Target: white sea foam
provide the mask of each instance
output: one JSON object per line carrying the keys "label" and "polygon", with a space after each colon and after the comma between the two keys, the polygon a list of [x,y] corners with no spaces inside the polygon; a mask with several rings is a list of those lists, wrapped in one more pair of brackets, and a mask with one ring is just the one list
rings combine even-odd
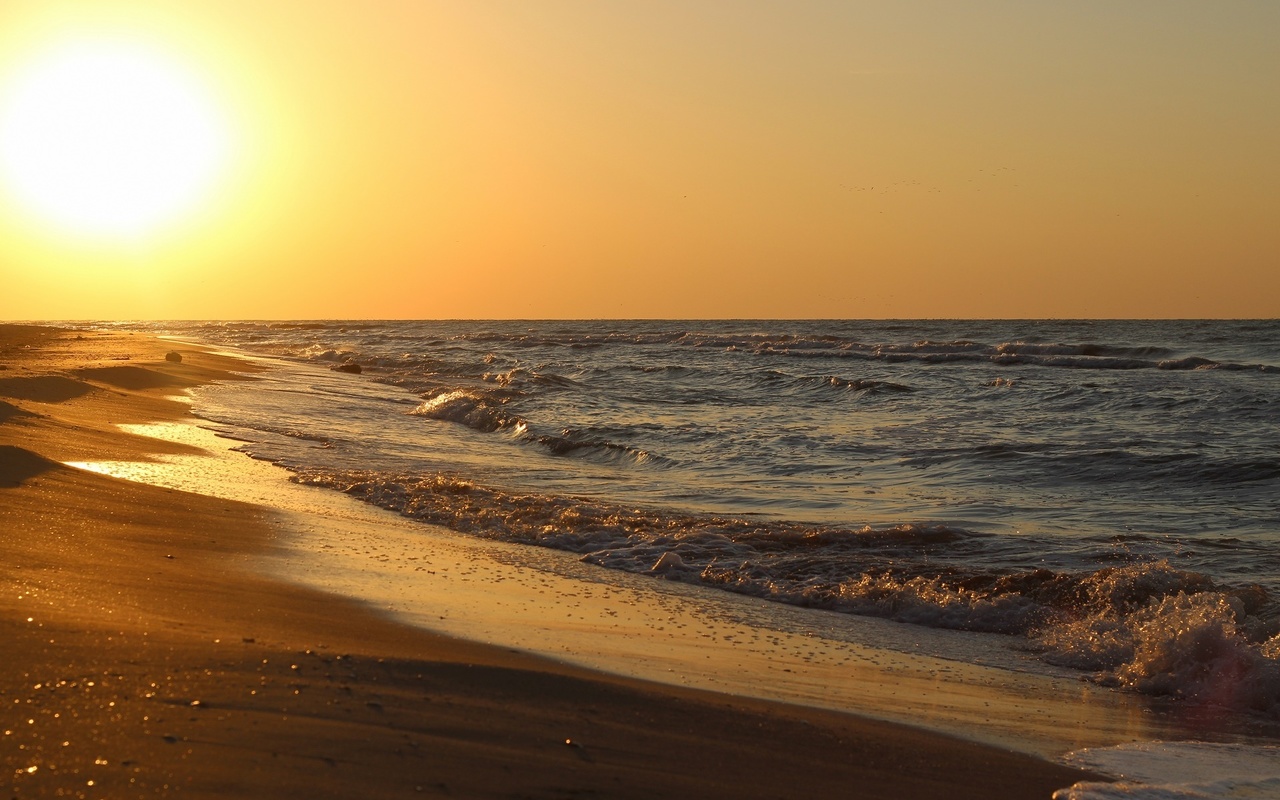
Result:
{"label": "white sea foam", "polygon": [[1216,589],[1202,576],[1173,569],[1166,561],[1155,564],[1099,571],[1085,581],[1086,599],[1078,615],[1062,615],[1036,633],[1038,642],[1047,649],[1046,659],[1054,663],[1098,671],[1095,678],[1104,684],[1124,686],[1148,693],[1186,698],[1223,707],[1249,709],[1280,718],[1280,635],[1248,634],[1249,626],[1265,631],[1275,627],[1274,619],[1261,620],[1249,614],[1267,607],[1266,595],[1248,590],[1234,595]]}
{"label": "white sea foam", "polygon": [[425,399],[409,413],[413,415],[463,424],[481,432],[490,432],[515,426],[521,422],[519,417],[505,413],[503,409],[506,398],[485,392],[461,389],[439,393]]}
{"label": "white sea foam", "polygon": [[1083,782],[1054,793],[1053,800],[1193,800],[1280,799],[1280,747],[1192,742],[1143,742],[1103,748],[1091,748],[1074,752],[1063,758],[1070,765],[1113,776],[1119,779],[1116,783]]}

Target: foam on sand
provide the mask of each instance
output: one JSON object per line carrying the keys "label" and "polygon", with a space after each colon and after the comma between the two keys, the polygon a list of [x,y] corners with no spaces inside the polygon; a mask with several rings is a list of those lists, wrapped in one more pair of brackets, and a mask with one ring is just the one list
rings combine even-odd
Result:
{"label": "foam on sand", "polygon": [[1105,748],[1090,748],[1069,754],[1062,760],[1070,765],[1114,776],[1119,779],[1116,783],[1082,782],[1053,793],[1054,800],[1225,800],[1229,798],[1280,798],[1280,747],[1194,742],[1140,742]]}
{"label": "foam on sand", "polygon": [[343,494],[289,482],[284,471],[229,450],[233,444],[191,424],[128,426],[126,430],[204,448],[213,456],[162,456],[157,462],[102,462],[74,465],[149,483],[261,504],[278,510],[286,548],[260,565],[275,576],[363,600],[415,626],[455,636],[527,650],[604,671],[679,685],[847,711],[903,722],[1025,752],[1055,756],[1068,750],[1172,734],[1168,721],[1144,712],[1140,699],[1101,690],[1060,675],[1037,674],[917,654],[954,649],[962,636],[970,649],[1015,668],[1021,655],[1007,648],[1000,636],[975,641],[974,636],[787,606],[674,581],[658,581],[581,562],[571,554],[463,536],[360,503]]}

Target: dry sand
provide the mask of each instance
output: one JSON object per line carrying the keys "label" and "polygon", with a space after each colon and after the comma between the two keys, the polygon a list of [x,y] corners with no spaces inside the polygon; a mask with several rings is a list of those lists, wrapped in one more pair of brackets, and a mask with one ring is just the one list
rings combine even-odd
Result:
{"label": "dry sand", "polygon": [[[1092,776],[1031,757],[872,719],[613,677],[498,647],[440,636],[395,623],[354,602],[272,580],[255,571],[255,560],[276,546],[269,512],[259,507],[115,479],[63,466],[62,461],[135,458],[185,448],[123,433],[116,424],[182,418],[188,406],[166,396],[210,380],[246,379],[247,364],[200,349],[130,334],[77,333],[30,326],[0,326],[0,642],[0,753],[12,796],[374,797],[409,796],[560,798],[603,797],[719,797],[1048,798],[1053,790]],[[163,360],[169,349],[181,350],[181,364]]]}

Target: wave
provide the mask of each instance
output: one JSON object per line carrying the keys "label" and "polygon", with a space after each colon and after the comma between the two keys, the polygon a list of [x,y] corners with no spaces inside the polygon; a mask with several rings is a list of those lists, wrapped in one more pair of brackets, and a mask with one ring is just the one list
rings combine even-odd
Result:
{"label": "wave", "polygon": [[783,521],[752,521],[735,518],[623,507],[576,497],[511,492],[442,473],[421,476],[388,474],[371,471],[298,470],[294,481],[335,489],[414,518],[462,532],[573,551],[637,571],[647,571],[652,563],[645,548],[681,545],[692,561],[731,554],[747,558],[769,553],[804,554],[877,551],[890,558],[918,548],[952,543],[979,535],[944,525],[901,525],[880,529],[813,526]]}
{"label": "wave", "polygon": [[1018,341],[1001,343],[994,348],[998,353],[1021,355],[1066,355],[1096,357],[1127,358],[1139,358],[1150,359],[1170,356],[1174,352],[1167,348],[1155,346],[1134,346],[1112,345],[1097,343],[1068,344],[1056,343],[1033,343]]}
{"label": "wave", "polygon": [[482,380],[504,387],[512,387],[523,388],[534,387],[546,389],[567,389],[578,388],[581,384],[571,378],[539,369],[524,367],[514,367],[502,372],[487,372],[482,375]]}
{"label": "wave", "polygon": [[347,348],[334,348],[322,345],[310,345],[298,350],[297,354],[311,361],[350,363],[357,362],[359,355],[357,351]]}
{"label": "wave", "polygon": [[415,519],[466,533],[574,552],[586,563],[714,587],[774,601],[941,628],[1019,635],[1048,662],[1091,672],[1098,683],[1280,716],[1280,619],[1275,602],[1260,586],[1222,587],[1203,574],[1176,569],[1163,559],[1083,572],[984,570],[978,567],[936,566],[946,555],[964,551],[972,565],[988,537],[942,524],[849,528],[627,508],[580,498],[511,492],[440,473],[425,476],[393,475],[368,471],[299,471],[293,479],[301,483],[332,488]]}
{"label": "wave", "polygon": [[639,465],[670,465],[672,460],[645,449],[619,443],[584,432],[579,433],[567,428],[557,435],[534,432],[526,419],[507,410],[507,403],[522,394],[504,389],[481,391],[462,389],[441,392],[424,399],[409,415],[461,424],[482,433],[509,431],[520,441],[535,444],[556,456],[570,456],[600,459],[615,463],[621,461]]}
{"label": "wave", "polygon": [[595,333],[573,332],[506,333],[490,331],[456,335],[455,339],[473,342],[499,344],[523,348],[542,347],[679,346],[786,355],[849,355],[888,361],[917,360],[937,362],[987,360],[1003,364],[1042,364],[1050,366],[1096,367],[1100,369],[1248,369],[1275,371],[1271,365],[1236,364],[1194,356],[1177,358],[1171,349],[1150,344],[1126,344],[1099,342],[1026,342],[1020,339],[986,344],[972,339],[921,339],[906,343],[876,342],[833,334],[772,334],[712,333],[684,330],[638,333]]}
{"label": "wave", "polygon": [[907,393],[914,391],[911,387],[897,382],[869,379],[850,379],[832,375],[811,376],[807,375],[794,375],[776,370],[766,370],[759,373],[759,381],[764,385],[770,387],[780,386],[810,391],[822,391],[831,390],[868,395]]}
{"label": "wave", "polygon": [[537,443],[555,455],[562,456],[570,455],[601,458],[613,462],[624,461],[636,464],[672,465],[674,461],[644,449],[614,442],[607,439],[575,436],[567,429],[562,436],[526,434],[524,438]]}
{"label": "wave", "polygon": [[[1185,698],[1222,707],[1258,711],[1280,719],[1280,636],[1274,626],[1249,617],[1260,601],[1248,593],[1229,593],[1209,587],[1202,591],[1168,591],[1147,597],[1144,602],[1117,606],[1102,604],[1075,619],[1064,620],[1039,632],[1036,639],[1049,663],[1096,671],[1094,680],[1105,685],[1127,687],[1144,693]],[[1105,586],[1116,578],[1130,579],[1172,571],[1164,561],[1137,574],[1108,575],[1097,582]]]}
{"label": "wave", "polygon": [[1056,481],[1068,480],[1085,484],[1137,484],[1155,487],[1186,486],[1243,487],[1280,480],[1280,458],[1244,453],[1234,457],[1218,455],[1198,449],[1194,451],[1150,452],[1152,445],[1144,441],[1120,442],[1104,449],[1069,446],[1053,442],[1019,441],[925,448],[904,452],[900,464],[922,470],[942,468],[958,469],[968,466],[1014,470],[1020,475],[1037,474],[1051,477]]}
{"label": "wave", "polygon": [[506,413],[504,407],[509,397],[489,392],[479,392],[462,389],[449,390],[425,399],[409,413],[415,416],[458,423],[484,433],[525,426],[525,421],[517,415]]}
{"label": "wave", "polygon": [[503,344],[521,348],[546,347],[656,346],[672,345],[794,357],[843,357],[890,362],[963,363],[987,361],[1001,366],[1026,365],[1081,369],[1161,369],[1166,370],[1217,369],[1280,372],[1274,365],[1223,361],[1197,356],[1176,357],[1172,349],[1154,345],[1131,345],[1096,342],[1027,342],[1022,340],[987,343],[971,340],[919,340],[909,343],[869,342],[843,336],[822,334],[722,334],[679,330],[647,333],[607,333],[553,332],[512,334],[492,331],[462,334],[454,338],[464,341]]}
{"label": "wave", "polygon": [[[802,330],[792,333],[716,330],[714,325],[654,328],[630,323],[631,330],[601,330],[599,325],[583,322],[563,325],[468,323],[469,331],[449,323],[392,323],[368,321],[305,321],[261,321],[165,323],[149,323],[158,330],[180,327],[233,345],[246,336],[259,344],[265,337],[276,342],[350,333],[367,341],[424,343],[433,348],[454,346],[470,351],[480,344],[520,351],[542,348],[589,349],[603,347],[684,347],[803,357],[823,354],[891,361],[914,360],[929,363],[982,360],[999,363],[1106,369],[1222,369],[1276,372],[1280,366],[1209,357],[1203,353],[1180,353],[1168,346],[1140,340],[1151,337],[1150,329],[1130,323],[1049,325],[1060,334],[1112,334],[1114,340],[1035,340],[1030,337],[996,338],[1004,325],[968,323],[957,327],[988,331],[991,338],[924,338],[907,341],[878,341],[877,337],[905,337],[915,332],[937,330],[939,326],[927,321],[870,324],[844,323],[824,326],[840,332],[825,332],[802,323],[786,323]],[[1271,336],[1276,331],[1272,321],[1236,321],[1224,328],[1219,322],[1185,321],[1165,326],[1208,347],[1226,345],[1234,350],[1242,336]],[[1038,322],[1018,325],[1029,332]]]}
{"label": "wave", "polygon": [[[1003,368],[1030,367],[1095,371],[1183,371],[1220,370],[1230,372],[1276,374],[1280,366],[1177,352],[1169,347],[1150,344],[1097,341],[1046,341],[925,338],[912,341],[879,341],[854,336],[819,333],[729,333],[675,328],[655,331],[499,330],[403,334],[393,327],[365,322],[328,323],[303,321],[286,323],[217,323],[211,331],[202,324],[195,329],[233,343],[243,343],[270,354],[328,364],[345,363],[359,365],[373,380],[406,387],[418,394],[436,387],[440,378],[452,377],[520,387],[530,391],[579,388],[578,379],[522,362],[522,354],[538,351],[547,358],[557,349],[637,348],[639,357],[669,359],[671,349],[718,350],[777,359],[859,361],[893,365],[990,365]],[[889,383],[877,385],[829,374],[810,376],[817,381],[830,380],[833,385],[801,388],[836,388],[859,392],[899,391]],[[679,377],[690,374],[687,365],[620,366]],[[402,345],[414,351],[388,356]],[[582,356],[565,354],[569,360],[581,360]]]}

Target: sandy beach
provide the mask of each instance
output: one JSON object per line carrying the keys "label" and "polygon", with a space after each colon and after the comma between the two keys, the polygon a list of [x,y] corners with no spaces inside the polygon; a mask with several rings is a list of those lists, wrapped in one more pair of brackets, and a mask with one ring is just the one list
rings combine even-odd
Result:
{"label": "sandy beach", "polygon": [[[0,522],[7,550],[0,573],[4,659],[0,668],[1,748],[11,796],[380,797],[911,797],[1042,798],[1089,775],[1033,757],[879,720],[610,676],[504,648],[436,635],[395,622],[356,602],[274,580],[255,565],[280,544],[269,509],[116,479],[64,466],[64,461],[145,459],[156,452],[191,453],[191,448],[126,434],[118,424],[182,419],[189,407],[171,396],[190,386],[217,380],[251,380],[252,365],[201,349],[131,334],[82,333],[27,326],[0,326]],[[180,351],[181,363],[164,360],[170,350]]]}
{"label": "sandy beach", "polygon": [[1128,3],[528,3],[63,0],[0,5],[0,772],[0,797],[939,798],[1080,800],[1280,795],[1280,240],[1275,233],[1279,3],[1162,4],[1159,16]]}

